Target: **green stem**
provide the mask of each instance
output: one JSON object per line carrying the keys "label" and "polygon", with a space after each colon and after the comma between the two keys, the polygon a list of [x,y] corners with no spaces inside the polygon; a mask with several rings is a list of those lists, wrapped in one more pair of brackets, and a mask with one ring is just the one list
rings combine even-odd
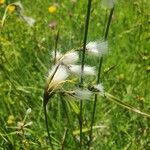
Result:
{"label": "green stem", "polygon": [[[80,81],[81,88],[83,85],[83,73],[84,69],[85,57],[86,45],[88,33],[89,20],[90,18],[91,4],[92,0],[88,0],[87,10],[87,14],[86,18],[85,27],[84,39],[83,44],[82,59],[82,63],[81,67],[82,71]],[[80,115],[79,119],[80,129],[80,150],[82,149],[82,131],[83,119],[82,115],[83,111],[82,113],[83,109],[82,111],[83,107],[83,103],[81,100],[80,105]]]}
{"label": "green stem", "polygon": [[55,41],[54,56],[54,65],[56,62],[57,50],[58,43],[59,35],[59,29],[56,34]]}
{"label": "green stem", "polygon": [[4,15],[3,15],[1,23],[1,27],[5,26],[4,25],[5,20],[6,20],[7,15],[8,5],[5,9]]}
{"label": "green stem", "polygon": [[44,103],[43,107],[44,109],[45,121],[47,132],[50,145],[52,150],[54,150],[52,142],[50,135],[48,124],[48,120],[46,108],[46,105]]}
{"label": "green stem", "polygon": [[112,8],[110,12],[109,18],[108,21],[105,32],[104,36],[104,40],[107,40],[108,36],[109,28],[111,23],[112,17],[114,10],[114,8]]}
{"label": "green stem", "polygon": [[[93,127],[95,115],[96,109],[96,107],[98,96],[96,93],[95,95],[93,107],[92,117],[91,122],[90,129],[89,138],[88,149],[90,150],[90,148],[92,140]],[[107,40],[109,29],[111,22],[114,9],[113,7],[110,12],[109,18],[107,24],[106,29],[104,33],[104,40]],[[97,80],[97,84],[101,83],[100,82],[100,78],[102,65],[103,61],[103,57],[100,57],[99,60],[98,76]]]}

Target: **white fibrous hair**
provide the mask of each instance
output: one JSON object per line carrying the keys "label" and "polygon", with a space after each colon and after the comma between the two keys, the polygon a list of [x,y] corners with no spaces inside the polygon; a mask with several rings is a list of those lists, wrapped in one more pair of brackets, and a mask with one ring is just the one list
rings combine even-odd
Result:
{"label": "white fibrous hair", "polygon": [[49,75],[48,78],[52,78],[51,83],[59,84],[60,83],[66,80],[69,75],[65,66],[61,65],[57,66],[59,65],[57,65],[53,67],[52,70],[49,71]]}
{"label": "white fibrous hair", "polygon": [[87,89],[76,89],[74,92],[74,97],[78,98],[82,100],[89,100],[92,94],[92,92]]}
{"label": "white fibrous hair", "polygon": [[63,64],[67,65],[71,64],[75,64],[79,59],[79,56],[77,52],[73,51],[66,53],[60,60]]}
{"label": "white fibrous hair", "polygon": [[[68,67],[70,72],[77,75],[81,75],[82,74],[82,70],[81,65],[69,65]],[[96,69],[95,67],[85,66],[84,65],[83,75],[95,75]]]}
{"label": "white fibrous hair", "polygon": [[108,9],[112,9],[116,3],[117,0],[102,0],[102,6],[103,6]]}
{"label": "white fibrous hair", "polygon": [[86,46],[87,51],[99,57],[100,57],[107,53],[108,47],[108,42],[106,41],[97,41],[93,42],[89,42]]}
{"label": "white fibrous hair", "polygon": [[94,88],[98,91],[101,96],[104,96],[104,88],[101,82],[100,84],[94,85]]}
{"label": "white fibrous hair", "polygon": [[29,26],[33,26],[35,22],[35,19],[32,18],[27,16],[22,16],[24,20]]}
{"label": "white fibrous hair", "polygon": [[[64,55],[60,52],[59,51],[56,51],[56,56],[55,56],[55,52],[53,51],[51,55],[52,55],[52,57],[53,59],[56,59],[57,62]],[[55,58],[55,57],[57,57]]]}

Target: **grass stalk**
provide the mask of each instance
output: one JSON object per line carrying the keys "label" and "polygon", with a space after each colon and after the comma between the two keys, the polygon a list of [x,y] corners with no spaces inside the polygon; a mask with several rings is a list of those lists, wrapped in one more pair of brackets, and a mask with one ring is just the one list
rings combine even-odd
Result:
{"label": "grass stalk", "polygon": [[47,104],[49,100],[55,93],[53,93],[49,94],[49,91],[46,90],[48,90],[48,86],[52,80],[59,67],[59,66],[58,64],[54,72],[46,85],[44,92],[43,101],[44,114],[45,118],[45,122],[48,136],[50,145],[52,150],[54,150],[50,135],[48,124],[48,120],[46,108]]}
{"label": "grass stalk", "polygon": [[[95,115],[96,109],[96,107],[98,96],[99,95],[95,94],[93,108],[91,120],[90,130],[89,137],[88,150],[90,150],[92,139],[93,127]],[[110,11],[109,17],[108,20],[104,34],[104,40],[107,40],[109,29],[111,23],[112,17],[114,10],[114,9],[113,7]],[[100,78],[102,65],[103,63],[103,57],[100,57],[99,60],[98,73],[97,80],[97,84],[101,83],[100,82]]]}
{"label": "grass stalk", "polygon": [[59,35],[59,30],[58,30],[55,37],[55,41],[54,54],[54,65],[56,62],[57,50],[58,43]]}
{"label": "grass stalk", "polygon": [[[91,4],[92,0],[88,0],[87,11],[86,19],[85,24],[85,28],[84,37],[83,44],[82,57],[81,64],[82,62],[81,67],[82,71],[80,81],[81,88],[83,85],[83,73],[85,61],[85,57],[86,45],[88,33],[89,22],[90,18]],[[82,149],[82,137],[83,139],[82,135],[82,131],[83,119],[83,113],[82,115],[83,111],[83,103],[81,100],[80,105],[80,115],[79,119],[80,131],[80,150]]]}
{"label": "grass stalk", "polygon": [[50,135],[48,123],[48,119],[46,107],[46,104],[44,102],[43,108],[44,108],[45,122],[46,127],[48,136],[49,142],[50,145],[52,150],[54,150],[52,142]]}

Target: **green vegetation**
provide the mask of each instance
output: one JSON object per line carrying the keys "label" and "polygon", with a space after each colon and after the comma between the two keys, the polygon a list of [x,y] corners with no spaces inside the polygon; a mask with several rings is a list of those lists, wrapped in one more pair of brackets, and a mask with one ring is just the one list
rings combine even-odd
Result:
{"label": "green vegetation", "polygon": [[[31,17],[35,19],[35,24],[31,27],[23,17],[21,18],[15,4],[15,10],[9,10],[2,26],[2,20],[7,5],[0,2],[0,17],[1,21],[0,32],[0,149],[15,150],[25,149],[26,150],[41,150],[51,149],[46,130],[43,106],[43,96],[45,84],[48,73],[54,62],[51,54],[54,50],[56,45],[56,37],[58,36],[57,50],[63,53],[82,46],[83,44],[85,22],[87,7],[87,1],[77,1],[73,0],[65,1],[57,1],[57,3],[52,3],[47,0],[42,1],[38,0],[26,0],[21,2],[24,8],[23,15]],[[150,114],[150,8],[150,1],[146,0],[122,1],[118,0],[113,13],[111,25],[109,30],[108,39],[109,50],[108,54],[103,57],[103,64],[101,70],[101,81],[104,87],[106,93],[106,97],[98,96],[95,115],[91,145],[91,149],[96,150],[150,150],[150,117],[147,115]],[[55,94],[49,101],[47,108],[49,127],[51,139],[54,149],[69,150],[79,149],[80,143],[79,108],[80,108],[79,101],[74,101],[70,98]],[[93,0],[91,7],[91,15],[90,17],[87,42],[101,40],[104,34],[104,28],[110,11],[102,7],[100,0]],[[88,148],[89,133],[94,101],[94,96],[89,100],[83,100],[83,108],[82,112],[83,116],[83,130],[82,149],[84,150]],[[85,58],[85,63],[92,66],[99,65],[98,59],[87,54]],[[96,77],[88,77],[84,79],[86,83],[96,84]],[[17,1],[7,0],[8,5]],[[77,85],[79,79],[75,78]],[[65,85],[68,89],[72,86]],[[23,120],[26,123],[22,124]]]}

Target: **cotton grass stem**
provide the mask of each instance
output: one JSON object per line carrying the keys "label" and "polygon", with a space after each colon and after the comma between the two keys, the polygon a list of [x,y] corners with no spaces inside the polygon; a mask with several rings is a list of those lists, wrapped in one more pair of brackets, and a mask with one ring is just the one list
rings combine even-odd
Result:
{"label": "cotton grass stem", "polygon": [[52,150],[54,150],[52,142],[50,135],[48,123],[48,119],[46,107],[46,104],[44,104],[43,107],[44,109],[45,121],[47,131],[49,142],[50,145]]}
{"label": "cotton grass stem", "polygon": [[[85,30],[83,44],[82,57],[81,64],[82,62],[81,67],[82,71],[80,81],[81,88],[83,85],[83,73],[85,61],[86,44],[87,40],[88,33],[88,29],[90,17],[91,5],[92,0],[88,0],[87,11],[87,13],[85,25]],[[82,115],[83,103],[81,99],[80,106],[80,115],[79,119],[80,129],[80,150],[82,149],[82,131],[83,119]]]}
{"label": "cotton grass stem", "polygon": [[56,62],[57,50],[58,43],[59,35],[59,29],[56,34],[55,41],[54,54],[54,65]]}
{"label": "cotton grass stem", "polygon": [[[95,115],[96,109],[96,107],[98,96],[99,95],[95,94],[93,107],[92,116],[91,122],[90,129],[89,137],[88,150],[90,150],[90,148],[92,140],[93,127]],[[110,13],[107,24],[104,34],[104,40],[107,40],[109,29],[111,23],[112,17],[114,10],[114,9],[113,7],[110,11]],[[97,79],[97,84],[101,83],[100,82],[100,78],[102,65],[103,61],[103,57],[100,57],[99,60],[98,74]]]}
{"label": "cotton grass stem", "polygon": [[43,101],[43,105],[44,111],[45,121],[47,132],[50,145],[52,150],[54,150],[50,135],[48,123],[48,120],[46,107],[49,100],[54,94],[54,93],[49,94],[48,87],[51,82],[53,79],[60,65],[57,65],[57,66],[54,71],[51,77],[46,85],[44,92]]}
{"label": "cotton grass stem", "polygon": [[109,28],[111,23],[112,17],[114,10],[114,6],[110,11],[109,17],[106,28],[104,35],[104,40],[107,40],[108,36]]}

